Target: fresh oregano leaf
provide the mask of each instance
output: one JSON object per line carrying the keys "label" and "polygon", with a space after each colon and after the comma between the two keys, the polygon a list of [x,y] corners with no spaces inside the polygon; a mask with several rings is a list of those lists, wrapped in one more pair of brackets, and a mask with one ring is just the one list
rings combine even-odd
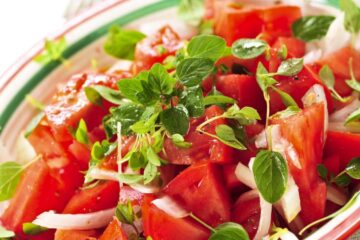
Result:
{"label": "fresh oregano leaf", "polygon": [[294,36],[306,42],[307,42],[320,39],[326,35],[331,24],[334,21],[335,17],[333,16],[323,16],[319,15],[321,16],[306,16],[299,19],[293,23],[292,28],[292,29]]}
{"label": "fresh oregano leaf", "polygon": [[265,41],[258,39],[239,39],[232,44],[232,54],[237,57],[241,59],[250,59],[255,58],[263,54],[268,46],[268,45]]}

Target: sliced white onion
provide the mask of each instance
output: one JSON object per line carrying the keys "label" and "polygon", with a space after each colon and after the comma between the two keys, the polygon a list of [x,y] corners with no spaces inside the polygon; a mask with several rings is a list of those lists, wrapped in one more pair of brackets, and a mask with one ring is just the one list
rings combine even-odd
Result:
{"label": "sliced white onion", "polygon": [[313,63],[319,60],[320,58],[321,60],[322,54],[322,50],[320,49],[314,49],[316,50],[312,50],[308,52],[307,52],[303,59],[304,63],[304,64],[308,64]]}
{"label": "sliced white onion", "polygon": [[183,218],[187,216],[189,216],[190,213],[188,212],[180,206],[172,199],[168,196],[163,196],[163,197],[153,200],[152,203],[161,210],[168,214],[169,215],[175,218]]}
{"label": "sliced white onion", "polygon": [[10,201],[4,201],[0,202],[0,217],[1,217],[9,205]]}
{"label": "sliced white onion", "polygon": [[295,234],[289,231],[288,231],[279,237],[281,238],[279,239],[284,240],[299,240]]}
{"label": "sliced white onion", "polygon": [[267,146],[266,131],[264,130],[259,133],[259,134],[255,136],[255,145],[258,149],[263,148],[267,148]]}
{"label": "sliced white onion", "polygon": [[160,192],[161,188],[161,187],[154,184],[155,185],[146,185],[137,183],[133,183],[135,184],[128,185],[135,190],[136,190],[141,193],[148,194],[156,193]]}
{"label": "sliced white onion", "polygon": [[118,173],[114,171],[106,170],[98,168],[91,168],[88,173],[89,177],[94,178],[92,179],[103,180],[107,180],[118,181]]}
{"label": "sliced white onion", "polygon": [[308,107],[314,104],[319,103],[324,103],[324,132],[326,135],[326,133],[328,129],[328,122],[329,116],[327,106],[327,101],[323,86],[322,86],[319,84],[315,84],[306,92],[302,99],[302,101],[305,107]]}
{"label": "sliced white onion", "polygon": [[245,201],[253,199],[259,197],[259,193],[257,189],[253,189],[249,191],[242,194],[237,200],[235,204],[235,205],[240,202],[245,202]]}
{"label": "sliced white onion", "polygon": [[330,122],[329,125],[329,130],[333,131],[342,132],[360,133],[360,125],[358,124],[353,124],[351,123],[346,125],[345,126],[343,122]]}
{"label": "sliced white onion", "polygon": [[330,122],[344,122],[349,115],[360,107],[360,102],[356,97],[351,103],[340,109],[331,114],[329,118]]}
{"label": "sliced white onion", "polygon": [[283,196],[275,205],[275,207],[285,220],[289,223],[294,220],[301,210],[299,191],[298,187],[295,182],[292,176],[289,174],[288,178],[288,182],[287,186],[286,191]]}
{"label": "sliced white onion", "polygon": [[337,188],[331,185],[328,185],[327,188],[327,200],[328,200],[338,205],[342,206],[346,204],[348,200],[348,199],[347,195],[344,192]]}
{"label": "sliced white onion", "polygon": [[265,236],[268,234],[270,228],[272,215],[272,205],[263,199],[261,195],[259,196],[260,200],[260,207],[261,211],[260,215],[259,224],[254,240],[260,240]]}
{"label": "sliced white onion", "polygon": [[239,162],[235,170],[235,174],[238,180],[247,186],[253,189],[257,189],[254,177],[250,169],[246,166],[240,162]]}
{"label": "sliced white onion", "polygon": [[96,212],[83,214],[58,214],[53,211],[44,212],[38,216],[33,222],[34,224],[51,229],[70,230],[70,229],[79,230],[84,230],[100,228],[106,226],[110,223],[113,218],[115,212],[115,208],[112,209],[104,210]]}

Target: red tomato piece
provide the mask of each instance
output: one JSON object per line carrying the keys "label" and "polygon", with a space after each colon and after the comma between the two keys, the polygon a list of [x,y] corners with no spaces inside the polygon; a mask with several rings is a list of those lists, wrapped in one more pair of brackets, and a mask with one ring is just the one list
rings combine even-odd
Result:
{"label": "red tomato piece", "polygon": [[120,195],[120,202],[122,203],[126,203],[129,201],[131,201],[132,205],[141,205],[143,201],[144,195],[144,194],[128,186],[124,186],[121,188]]}
{"label": "red tomato piece", "polygon": [[169,240],[167,239],[176,240],[206,240],[210,237],[210,232],[206,229],[197,223],[190,219],[186,218],[176,218],[172,217],[156,207],[156,206],[150,203],[155,198],[148,196],[146,196],[142,205],[142,217],[144,232],[144,236],[151,236],[153,240]]}
{"label": "red tomato piece", "polygon": [[99,235],[99,232],[96,230],[57,230],[55,234],[55,236],[54,240],[97,240]]}
{"label": "red tomato piece", "polygon": [[[164,148],[167,155],[163,157],[173,164],[177,164],[188,165],[199,161],[206,160],[217,163],[229,163],[233,162],[233,157],[234,149],[213,138],[200,133],[194,130],[199,122],[197,122],[192,125],[189,133],[185,136],[185,140],[192,143],[192,147],[188,148],[179,148],[174,145],[170,139],[165,139]],[[214,105],[206,109],[205,114],[206,117],[204,121],[215,116],[221,115],[224,111],[219,107]],[[227,124],[226,119],[218,119],[205,126],[204,131],[214,134],[216,126],[223,124]]]}
{"label": "red tomato piece", "polygon": [[[135,59],[134,64],[135,72],[137,73],[143,70],[146,70],[151,68],[153,64],[158,63],[162,63],[166,57],[170,55],[174,55],[183,45],[182,41],[178,35],[171,27],[167,25],[160,29],[154,36],[148,37],[139,42],[136,47],[135,54]],[[159,47],[163,49],[162,51],[159,51]]]}
{"label": "red tomato piece", "polygon": [[119,198],[119,194],[120,190],[119,187],[119,183],[114,181],[107,181],[96,186],[92,188],[86,189],[81,190],[74,195],[67,204],[63,212],[66,213],[76,214],[81,213],[89,213],[112,208],[116,206]]}
{"label": "red tomato piece", "polygon": [[229,221],[230,217],[230,200],[228,192],[226,191],[220,170],[217,165],[207,162],[200,162],[189,167],[172,180],[164,189],[163,192],[171,197],[187,210],[193,213],[208,224],[214,227],[223,222]]}
{"label": "red tomato piece", "polygon": [[242,192],[247,188],[243,183],[239,181],[235,174],[235,171],[237,164],[227,164],[229,165],[224,165],[222,171],[223,169],[223,175],[225,180],[225,184],[227,189],[231,194],[233,196],[238,194]]}
{"label": "red tomato piece", "polygon": [[[317,165],[321,163],[322,159],[322,152],[325,141],[324,130],[324,104],[317,104],[303,110],[297,114],[283,119],[273,119],[271,123],[280,124],[281,134],[288,142],[292,144],[296,153],[298,160],[291,157],[295,154],[287,154],[288,163],[289,169],[299,189],[301,204],[301,216],[305,224],[308,224],[324,216],[324,212],[326,199],[326,185],[320,178],[317,172]],[[299,162],[301,169],[296,166],[295,162]]]}
{"label": "red tomato piece", "polygon": [[340,161],[339,165],[341,171],[344,169],[351,159],[356,157],[360,157],[360,134],[353,133],[347,132],[340,132],[328,131],[324,151],[325,158],[338,157]]}
{"label": "red tomato piece", "polygon": [[51,102],[45,109],[46,117],[57,141],[62,142],[68,142],[72,140],[72,137],[69,131],[70,128],[76,129],[78,123],[81,119],[85,119],[89,131],[101,124],[102,119],[111,105],[104,100],[104,107],[96,106],[94,104],[90,103],[85,94],[84,88],[93,85],[104,85],[115,89],[118,78],[101,74],[83,74],[81,75],[75,75],[68,81],[64,87],[60,88],[53,98]]}
{"label": "red tomato piece", "polygon": [[232,221],[233,221],[242,225],[245,229],[249,235],[250,239],[253,239],[256,234],[259,224],[260,216],[261,212],[260,205],[260,201],[258,197],[254,198],[241,200],[240,199],[236,202],[232,209]]}
{"label": "red tomato piece", "polygon": [[233,98],[237,100],[239,107],[249,106],[257,109],[260,114],[264,115],[265,111],[266,105],[262,92],[256,81],[254,77],[246,75],[230,74],[219,77],[216,83],[216,88],[225,95]]}
{"label": "red tomato piece", "polygon": [[292,57],[299,58],[303,57],[305,54],[306,49],[306,45],[305,42],[293,37],[279,37],[273,45],[273,48],[275,48],[279,50],[284,44],[286,47],[288,52]]}
{"label": "red tomato piece", "polygon": [[328,157],[323,160],[323,163],[327,169],[329,174],[331,173],[332,174],[335,176],[336,176],[341,172],[340,163],[340,157],[338,155],[335,155]]}
{"label": "red tomato piece", "polygon": [[99,239],[100,240],[126,240],[128,239],[125,233],[121,227],[121,226],[120,222],[116,219],[114,218],[110,224],[107,227],[104,232]]}

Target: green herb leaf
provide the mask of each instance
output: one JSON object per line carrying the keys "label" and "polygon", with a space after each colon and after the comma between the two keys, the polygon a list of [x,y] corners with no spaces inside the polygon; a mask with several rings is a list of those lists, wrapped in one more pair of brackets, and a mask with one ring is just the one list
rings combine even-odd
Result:
{"label": "green herb leaf", "polygon": [[151,87],[152,91],[159,94],[171,94],[173,90],[176,80],[169,75],[166,69],[162,64],[157,63],[152,66],[152,67],[149,74],[148,82]]}
{"label": "green herb leaf", "polygon": [[[118,86],[120,90],[122,95],[126,98],[136,103],[140,103],[139,100],[139,95],[143,90],[142,83],[141,85],[141,80],[137,78],[133,78],[135,79],[123,79],[118,82]],[[148,75],[144,76],[147,80]]]}
{"label": "green herb leaf", "polygon": [[146,155],[149,162],[155,166],[161,166],[161,159],[154,150],[153,148],[149,147],[147,150],[147,151]]}
{"label": "green herb leaf", "polygon": [[143,33],[133,30],[126,30],[121,28],[117,26],[114,26],[110,28],[108,36],[104,44],[104,49],[106,53],[117,58],[122,59],[134,60],[134,55],[136,44],[144,38],[147,37]]}
{"label": "green herb leaf", "polygon": [[190,148],[192,145],[192,143],[188,142],[186,142],[183,136],[179,134],[173,134],[171,137],[171,139],[174,145],[180,148]]}
{"label": "green herb leaf", "polygon": [[180,105],[178,105],[178,106],[167,109],[163,111],[160,115],[161,122],[162,122],[166,129],[170,134],[179,134],[184,135],[188,132],[189,126],[189,118],[188,113],[184,106]]}
{"label": "green herb leaf", "polygon": [[353,69],[353,60],[354,59],[350,58],[349,63],[349,67],[351,79],[345,81],[348,86],[354,90],[358,92],[360,92],[360,82],[359,82],[356,80],[355,75]]}
{"label": "green herb leaf", "polygon": [[346,30],[351,33],[353,34],[357,34],[360,30],[360,9],[355,3],[353,0],[340,0],[339,3],[341,10],[343,10],[345,14],[344,25]]}
{"label": "green herb leaf", "polygon": [[246,148],[236,137],[233,129],[230,127],[226,125],[222,124],[223,125],[218,125],[215,130],[217,136],[220,141],[227,145],[240,150],[245,150]]}
{"label": "green herb leaf", "polygon": [[233,104],[237,101],[235,99],[222,95],[209,95],[205,97],[204,96],[203,103],[205,106],[217,104]]}
{"label": "green herb leaf", "polygon": [[287,107],[285,110],[277,112],[277,113],[273,115],[273,117],[286,118],[296,114],[300,112],[301,109],[299,107],[293,106],[289,106],[291,107]]}
{"label": "green herb leaf", "polygon": [[184,105],[188,111],[190,116],[193,117],[199,117],[203,115],[205,110],[205,107],[203,103],[203,94],[202,90],[200,86],[195,86],[197,87],[192,87],[187,89],[187,90],[182,92],[181,96],[180,103]]}
{"label": "green herb leaf", "polygon": [[279,50],[278,51],[278,57],[282,59],[283,60],[285,60],[287,58],[288,54],[288,50],[285,44],[282,44]]}
{"label": "green herb leaf", "polygon": [[123,103],[122,96],[119,91],[117,91],[108,87],[99,85],[94,85],[96,86],[85,87],[85,93],[90,102],[95,103],[93,104],[100,105],[101,105],[101,101],[100,100],[99,102],[99,98],[95,93],[95,92],[104,99],[111,103],[117,104],[121,104]]}
{"label": "green herb leaf", "polygon": [[141,175],[135,174],[119,174],[118,179],[119,177],[119,182],[121,182],[127,184],[132,184],[137,183],[143,180],[145,178]]}
{"label": "green herb leaf", "polygon": [[24,135],[26,138],[30,136],[30,135],[35,129],[39,124],[41,122],[45,115],[44,112],[41,112],[32,119],[29,124],[26,128],[24,134]]}
{"label": "green herb leaf", "polygon": [[2,201],[10,199],[13,195],[19,182],[19,181],[24,169],[21,165],[15,162],[5,162],[0,164],[0,201]]}
{"label": "green herb leaf", "polygon": [[204,15],[204,4],[202,0],[181,0],[178,9],[178,16],[187,23],[193,26],[197,26],[200,22]]}
{"label": "green herb leaf", "polygon": [[140,169],[145,167],[146,165],[146,161],[144,155],[143,156],[142,152],[137,151],[137,152],[132,153],[129,160],[129,167],[133,170],[135,171],[140,170]]}
{"label": "green herb leaf", "polygon": [[1,240],[3,238],[10,238],[15,237],[15,233],[12,231],[10,231],[1,226],[0,227],[0,236]]}
{"label": "green herb leaf", "polygon": [[328,65],[325,65],[320,69],[319,74],[319,75],[322,81],[329,89],[333,89],[334,87],[335,81],[335,77],[332,71]]}
{"label": "green herb leaf", "polygon": [[286,60],[281,63],[277,71],[278,76],[279,75],[286,76],[293,76],[299,73],[303,68],[303,59],[301,58],[292,58]]}
{"label": "green herb leaf", "polygon": [[346,168],[346,171],[349,176],[355,179],[360,179],[360,159],[359,157],[351,160],[348,164]]}
{"label": "green herb leaf", "polygon": [[252,169],[257,187],[262,196],[266,201],[270,203],[274,203],[278,201],[282,197],[285,192],[287,184],[288,176],[288,170],[286,162],[280,153],[272,151],[266,150],[261,150],[256,156]]}
{"label": "green herb leaf", "polygon": [[135,214],[130,200],[125,204],[123,204],[119,203],[116,208],[115,213],[115,215],[120,222],[123,223],[132,225],[135,220]]}
{"label": "green herb leaf", "polygon": [[185,86],[189,87],[196,86],[202,82],[202,80],[206,78],[212,71],[214,67],[214,62],[211,60],[207,58],[189,58],[181,61],[176,70],[176,73],[179,79]]}
{"label": "green herb leaf", "polygon": [[89,140],[88,131],[86,123],[82,118],[79,123],[78,127],[75,133],[75,139],[80,143],[85,144],[83,145],[87,145],[89,144]]}
{"label": "green herb leaf", "polygon": [[251,107],[245,107],[241,109],[235,104],[234,105],[227,109],[225,113],[224,112],[224,117],[237,120],[241,125],[247,125],[254,122],[255,120],[259,120],[261,119],[259,114],[258,114],[257,110]]}
{"label": "green herb leaf", "polygon": [[46,228],[29,222],[27,223],[23,223],[22,228],[24,233],[28,235],[36,235],[45,231],[49,229]]}
{"label": "green herb leaf", "polygon": [[61,37],[60,39],[52,41],[47,39],[45,40],[44,51],[44,52],[37,56],[34,60],[39,63],[42,64],[46,64],[50,62],[51,61],[63,60],[63,56],[62,55],[64,51],[67,47],[67,45],[65,37]]}
{"label": "green herb leaf", "polygon": [[187,51],[190,57],[195,58],[207,58],[213,60],[211,61],[215,61],[217,60],[222,56],[225,51],[226,47],[226,43],[224,39],[220,37],[213,35],[201,35],[199,36],[193,37],[190,41],[187,47]]}
{"label": "green herb leaf", "polygon": [[241,59],[250,59],[255,58],[263,54],[268,46],[268,45],[265,41],[257,39],[242,39],[235,41],[232,45],[232,54],[237,57]]}
{"label": "green herb leaf", "polygon": [[335,182],[338,186],[343,187],[344,187],[348,186],[351,182],[351,178],[346,174],[340,174],[337,176],[333,179],[332,178],[332,182]]}
{"label": "green herb leaf", "polygon": [[282,101],[286,107],[291,107],[291,106],[299,108],[299,107],[294,99],[287,93],[277,88],[273,87],[272,88],[273,90],[279,94],[282,100]]}
{"label": "green herb leaf", "polygon": [[348,123],[356,121],[360,119],[360,108],[356,110],[347,117],[345,121],[345,124],[349,124]]}
{"label": "green herb leaf", "polygon": [[317,167],[317,171],[320,177],[325,181],[327,181],[328,170],[327,169],[325,165],[323,164],[319,164]]}
{"label": "green herb leaf", "polygon": [[156,166],[150,162],[149,161],[144,170],[144,184],[147,184],[151,182],[155,179],[158,174],[158,170]]}
{"label": "green herb leaf", "polygon": [[244,228],[239,224],[231,222],[227,222],[217,226],[215,230],[210,237],[209,240],[248,240],[250,239],[248,234]]}
{"label": "green herb leaf", "polygon": [[315,40],[320,39],[326,35],[331,24],[334,21],[335,17],[333,16],[306,16],[299,19],[293,23],[292,28],[292,29],[294,36],[302,40],[307,42]]}
{"label": "green herb leaf", "polygon": [[267,92],[268,87],[269,87],[277,83],[277,81],[272,77],[268,75],[269,73],[261,62],[259,62],[257,68],[256,75],[256,79],[258,84],[262,90],[263,92]]}

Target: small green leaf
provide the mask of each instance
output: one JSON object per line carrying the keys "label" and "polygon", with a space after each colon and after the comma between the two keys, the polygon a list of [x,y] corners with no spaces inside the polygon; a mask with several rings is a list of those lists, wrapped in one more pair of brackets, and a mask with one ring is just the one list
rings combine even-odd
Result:
{"label": "small green leaf", "polygon": [[137,183],[143,180],[145,178],[141,175],[135,174],[119,174],[118,179],[119,177],[119,182],[121,182],[127,184],[132,184]]}
{"label": "small green leaf", "polygon": [[32,119],[29,124],[26,128],[24,134],[24,135],[26,138],[30,136],[30,135],[35,129],[39,124],[41,122],[45,115],[44,112],[41,112]]}
{"label": "small green leaf", "polygon": [[259,120],[261,119],[259,114],[258,114],[257,110],[251,107],[245,107],[241,109],[235,104],[234,105],[227,109],[225,113],[224,112],[224,117],[237,120],[241,125],[247,125],[252,123],[257,120]]}
{"label": "small green leaf", "polygon": [[244,228],[239,224],[232,222],[226,222],[216,227],[215,231],[210,236],[209,240],[248,240],[250,239],[248,234]]}
{"label": "small green leaf", "polygon": [[324,164],[319,164],[317,167],[317,171],[320,177],[325,181],[327,181],[328,170],[327,169]]}
{"label": "small green leaf", "polygon": [[28,235],[36,235],[45,231],[49,229],[46,228],[29,222],[27,223],[23,223],[22,228],[24,233]]}
{"label": "small green leaf", "polygon": [[[99,101],[97,96],[95,97],[95,95],[92,90],[88,90],[91,89],[95,91],[104,99],[111,103],[116,104],[122,104],[123,102],[122,98],[123,98],[119,91],[112,89],[108,87],[99,85],[97,85],[93,86],[87,87],[84,89],[87,97],[88,97],[89,101],[99,105],[98,103]],[[90,99],[89,96],[89,94],[91,98],[95,98],[93,99]]]}
{"label": "small green leaf", "polygon": [[292,28],[292,29],[294,36],[302,40],[307,42],[320,39],[326,35],[331,24],[334,21],[335,17],[333,16],[306,16],[299,19],[293,23]]}
{"label": "small green leaf", "polygon": [[174,145],[180,148],[190,148],[192,145],[192,143],[188,142],[186,142],[183,136],[179,134],[173,134],[171,137],[171,139]]}
{"label": "small green leaf", "polygon": [[348,164],[346,168],[346,171],[349,176],[355,179],[360,179],[360,159],[359,157],[351,160]]}
{"label": "small green leaf", "polygon": [[158,174],[158,170],[156,166],[150,162],[149,161],[144,170],[144,184],[147,184],[151,182],[155,179]]}
{"label": "small green leaf", "polygon": [[[149,119],[145,120],[143,120],[143,119],[130,126],[130,129],[135,133],[140,134],[144,134],[153,130],[154,128],[155,130],[155,124],[158,118],[159,114],[160,113],[153,113],[153,115],[151,115]],[[141,118],[143,118],[143,114]]]}
{"label": "small green leaf", "polygon": [[[120,90],[122,95],[126,98],[136,103],[140,103],[138,95],[143,91],[143,88],[140,79],[135,78],[133,79],[123,79],[118,82],[118,86]],[[147,78],[149,76],[146,76],[146,80]]]}
{"label": "small green leaf", "polygon": [[119,203],[116,208],[115,213],[116,218],[122,223],[129,224],[133,224],[135,220],[135,214],[130,200],[125,204]]}
{"label": "small green leaf", "polygon": [[287,58],[288,54],[288,50],[286,45],[284,44],[283,43],[278,51],[278,57],[283,60],[285,60]]}
{"label": "small green leaf", "polygon": [[289,108],[288,106],[285,110],[277,112],[277,113],[272,116],[274,117],[278,117],[282,119],[285,118],[289,117],[298,113],[299,113],[301,109],[299,107],[291,106]]}
{"label": "small green leaf", "polygon": [[153,138],[153,142],[152,146],[155,152],[157,153],[161,152],[162,148],[163,150],[164,139],[164,135],[162,135],[161,131],[158,131],[154,133]]}
{"label": "small green leaf", "polygon": [[154,150],[153,148],[149,147],[147,150],[147,151],[146,155],[149,162],[155,166],[161,166],[161,159]]}
{"label": "small green leaf", "polygon": [[214,67],[214,62],[211,60],[207,58],[189,58],[181,61],[176,70],[176,73],[181,83],[183,83],[185,86],[190,87],[195,86],[201,83],[203,79],[205,79],[212,71]]}
{"label": "small green leaf", "polygon": [[79,123],[78,127],[75,133],[75,139],[80,143],[85,144],[83,145],[87,145],[89,144],[89,140],[88,131],[86,123],[82,118]]}
{"label": "small green leaf", "polygon": [[46,39],[45,41],[44,48],[44,52],[37,56],[34,60],[39,63],[43,64],[47,64],[51,61],[63,60],[63,56],[62,55],[64,51],[67,47],[67,45],[65,37],[61,37],[60,39],[54,41]]}
{"label": "small green leaf", "polygon": [[149,85],[150,85],[153,92],[160,94],[166,94],[168,95],[172,93],[176,80],[168,74],[166,68],[162,65],[158,63],[157,63],[152,66],[152,67],[149,74],[148,81]]}
{"label": "small green leaf", "polygon": [[351,33],[353,34],[357,34],[360,30],[360,9],[355,3],[353,0],[340,0],[339,3],[341,10],[343,10],[345,14],[344,25],[346,30]]}
{"label": "small green leaf", "polygon": [[352,113],[346,118],[345,123],[346,124],[356,121],[360,119],[360,108],[356,110]]}
{"label": "small green leaf", "polygon": [[21,176],[24,170],[22,166],[15,162],[5,162],[0,164],[0,201],[2,201],[10,199],[13,195],[19,182]]}
{"label": "small green leaf", "polygon": [[100,94],[93,88],[91,87],[85,87],[84,90],[86,96],[89,101],[90,102],[98,106],[101,106],[102,104],[102,98]]}
{"label": "small green leaf", "polygon": [[256,75],[256,79],[258,84],[262,90],[263,92],[267,92],[268,87],[269,87],[277,83],[277,81],[272,77],[268,75],[269,73],[261,62],[259,62],[257,68]]}
{"label": "small green leaf", "polygon": [[335,84],[335,79],[334,75],[332,71],[328,65],[324,65],[320,70],[319,73],[320,78],[325,85],[330,89],[333,89]]}
{"label": "small green leaf", "polygon": [[335,182],[338,186],[343,187],[344,187],[348,186],[351,182],[351,178],[346,174],[341,174],[337,176],[333,179],[332,178],[332,182]]}
{"label": "small green leaf", "polygon": [[121,59],[134,60],[134,55],[136,44],[144,38],[147,37],[143,33],[133,30],[126,30],[121,28],[117,26],[114,26],[110,28],[108,36],[103,46],[106,53],[117,58]]}
{"label": "small green leaf", "polygon": [[0,225],[0,237],[1,239],[6,238],[4,239],[9,238],[15,237],[15,233],[12,231],[10,231],[6,229]]}
{"label": "small green leaf", "polygon": [[205,97],[204,96],[203,103],[205,106],[217,104],[233,104],[237,101],[234,99],[226,96],[220,95],[209,95]]}
{"label": "small green leaf", "polygon": [[353,58],[350,58],[349,61],[349,67],[351,79],[345,81],[348,86],[354,90],[358,92],[360,92],[360,82],[357,81],[355,77],[355,75],[353,69]]}
{"label": "small green leaf", "polygon": [[196,36],[191,39],[187,47],[187,51],[190,57],[195,58],[206,58],[210,59],[214,61],[218,60],[223,54],[226,48],[226,43],[224,39],[220,37],[213,35],[199,35],[201,36]]}
{"label": "small green leaf", "polygon": [[277,71],[277,74],[283,76],[293,76],[299,73],[303,68],[303,59],[301,58],[293,58],[285,60],[281,63]]}
{"label": "small green leaf", "polygon": [[135,171],[140,170],[140,169],[145,167],[146,165],[146,161],[142,152],[136,151],[138,152],[133,152],[130,157],[129,162],[129,167],[133,170]]}
{"label": "small green leaf", "polygon": [[287,163],[279,152],[277,152],[266,150],[261,150],[256,156],[252,169],[257,187],[262,196],[266,201],[270,203],[274,203],[278,201],[282,197],[285,192],[287,184],[288,176],[288,172]]}
{"label": "small green leaf", "polygon": [[268,45],[265,41],[257,39],[242,39],[235,41],[232,45],[232,54],[237,57],[241,59],[252,59],[257,57],[263,54],[268,46]]}
{"label": "small green leaf", "polygon": [[178,105],[178,106],[167,109],[163,111],[160,115],[160,117],[161,121],[166,129],[170,134],[179,134],[184,135],[188,132],[189,126],[189,118],[188,113],[184,106],[180,105]]}
{"label": "small green leaf", "polygon": [[200,22],[204,15],[204,5],[203,0],[181,0],[179,4],[178,11],[178,16],[187,23],[193,26],[198,26]]}
{"label": "small green leaf", "polygon": [[215,130],[216,134],[217,135],[219,140],[225,144],[239,150],[244,150],[247,148],[236,138],[234,130],[230,127],[226,125],[222,124],[223,125],[218,125]]}
{"label": "small green leaf", "polygon": [[187,89],[187,90],[182,92],[181,96],[180,103],[184,105],[188,111],[190,116],[193,117],[199,117],[203,115],[205,110],[205,107],[203,101],[203,94],[202,90],[200,86],[195,86],[197,87],[192,87]]}
{"label": "small green leaf", "polygon": [[273,87],[272,89],[279,94],[282,100],[282,101],[286,107],[291,107],[291,106],[300,108],[299,107],[294,99],[287,93],[277,88]]}

